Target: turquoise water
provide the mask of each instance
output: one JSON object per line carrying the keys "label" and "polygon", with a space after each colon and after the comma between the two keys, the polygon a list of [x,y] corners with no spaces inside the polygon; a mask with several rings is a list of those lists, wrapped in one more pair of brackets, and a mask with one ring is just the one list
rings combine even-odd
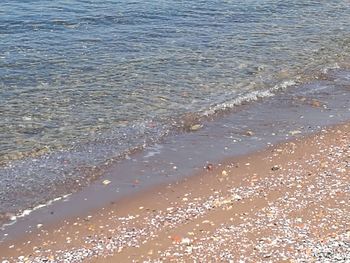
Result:
{"label": "turquoise water", "polygon": [[[271,96],[288,86],[307,82],[321,77],[327,68],[347,67],[350,61],[350,6],[347,0],[325,1],[258,0],[242,1],[167,1],[123,1],[5,0],[0,3],[0,157],[2,188],[13,191],[10,177],[26,186],[29,180],[36,182],[48,177],[54,185],[62,185],[71,179],[75,173],[93,169],[111,159],[123,156],[131,150],[144,147],[175,131],[184,130],[199,121],[201,116],[214,115],[217,111],[233,108],[246,101]],[[40,167],[35,166],[35,158],[48,158],[55,155],[55,161]],[[37,188],[27,187],[28,196],[32,197]]]}

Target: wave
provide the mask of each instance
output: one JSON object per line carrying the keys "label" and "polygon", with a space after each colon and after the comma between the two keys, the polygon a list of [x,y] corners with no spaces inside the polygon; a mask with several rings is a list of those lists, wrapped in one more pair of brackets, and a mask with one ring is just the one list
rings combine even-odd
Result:
{"label": "wave", "polygon": [[259,99],[270,97],[274,96],[277,91],[286,89],[287,88],[292,86],[297,85],[297,81],[293,80],[286,80],[279,84],[278,84],[271,88],[266,90],[258,91],[250,91],[231,100],[218,104],[203,112],[203,116],[207,116],[215,114],[220,111],[225,111],[233,108],[243,104],[244,103],[249,102],[256,101]]}

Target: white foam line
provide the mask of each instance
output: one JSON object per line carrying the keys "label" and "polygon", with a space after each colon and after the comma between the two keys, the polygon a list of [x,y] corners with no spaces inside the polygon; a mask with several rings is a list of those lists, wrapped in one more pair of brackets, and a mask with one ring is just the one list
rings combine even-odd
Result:
{"label": "white foam line", "polygon": [[271,97],[275,95],[274,92],[279,90],[283,90],[289,87],[297,84],[297,82],[293,80],[288,80],[276,85],[270,89],[261,91],[253,91],[227,102],[225,102],[221,104],[216,105],[203,113],[206,117],[213,114],[219,110],[229,109],[240,105],[244,102],[256,101],[260,98]]}
{"label": "white foam line", "polygon": [[46,207],[58,201],[66,198],[70,196],[72,194],[68,194],[60,197],[55,198],[51,200],[46,203],[42,204],[40,204],[31,209],[27,209],[22,211],[22,213],[15,215],[10,218],[11,222],[9,223],[4,224],[1,228],[4,230],[7,226],[10,226],[16,223],[18,218],[22,218],[29,215],[30,214],[35,211],[44,207]]}

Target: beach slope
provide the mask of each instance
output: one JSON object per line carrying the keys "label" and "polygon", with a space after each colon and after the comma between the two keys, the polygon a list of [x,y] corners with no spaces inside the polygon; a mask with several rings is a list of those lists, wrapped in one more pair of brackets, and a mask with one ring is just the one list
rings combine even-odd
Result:
{"label": "beach slope", "polygon": [[76,218],[67,219],[64,223],[47,227],[42,227],[21,239],[2,243],[0,249],[3,262],[97,262],[240,262],[259,262],[263,261],[280,262],[350,262],[350,124],[342,124],[322,131],[316,134],[272,146],[260,152],[237,158],[224,160],[220,163],[204,164],[203,171],[180,182],[157,187],[129,198],[116,202],[93,213]]}

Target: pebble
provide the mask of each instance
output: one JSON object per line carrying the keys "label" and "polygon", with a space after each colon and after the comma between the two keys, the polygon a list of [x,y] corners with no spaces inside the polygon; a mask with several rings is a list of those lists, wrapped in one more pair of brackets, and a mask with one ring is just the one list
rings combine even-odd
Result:
{"label": "pebble", "polygon": [[222,176],[228,176],[228,175],[227,171],[223,170],[222,172]]}
{"label": "pebble", "polygon": [[194,124],[196,125],[192,125],[190,128],[191,131],[196,131],[202,128],[204,126],[200,124]]}
{"label": "pebble", "polygon": [[234,198],[237,202],[238,201],[242,200],[242,197],[240,195],[236,194],[235,193]]}
{"label": "pebble", "polygon": [[182,238],[181,240],[181,244],[190,245],[191,244],[191,240],[188,238]]}
{"label": "pebble", "polygon": [[272,171],[276,171],[280,169],[280,167],[276,165],[274,165],[271,169]]}
{"label": "pebble", "polygon": [[208,163],[205,168],[206,169],[209,171],[213,170],[214,166],[212,165],[214,164]]}
{"label": "pebble", "polygon": [[288,132],[292,135],[302,134],[301,133],[301,132],[302,131],[296,130]]}
{"label": "pebble", "polygon": [[254,134],[254,132],[249,130],[248,132],[247,130],[245,134],[248,136],[253,136]]}
{"label": "pebble", "polygon": [[106,179],[105,181],[104,179],[102,183],[105,185],[107,185],[111,183],[111,181]]}

